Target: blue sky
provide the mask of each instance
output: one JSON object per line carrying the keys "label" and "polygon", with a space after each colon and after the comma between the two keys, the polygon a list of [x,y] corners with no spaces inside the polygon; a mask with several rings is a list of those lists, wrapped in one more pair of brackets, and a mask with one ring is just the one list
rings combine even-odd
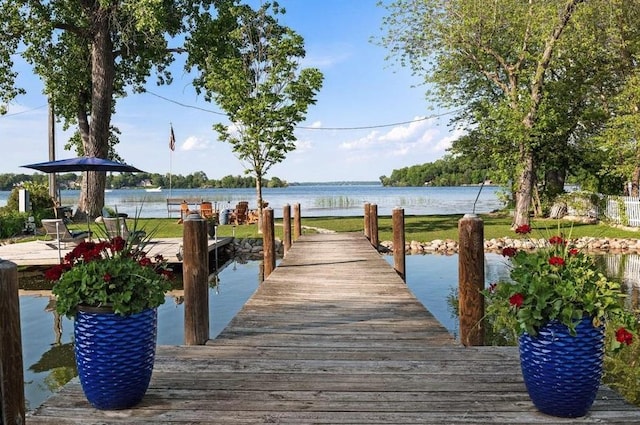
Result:
{"label": "blue sky", "polygon": [[[445,112],[427,102],[419,80],[393,62],[386,61],[387,50],[371,42],[371,38],[379,36],[384,9],[376,5],[377,0],[279,0],[287,13],[279,20],[304,36],[307,54],[302,66],[319,68],[325,78],[323,87],[317,97],[317,103],[309,108],[306,121],[296,130],[297,150],[288,154],[285,161],[272,167],[267,177],[275,176],[291,182],[344,181],[377,181],[381,175],[390,175],[393,169],[433,161],[443,156],[446,148],[461,134],[447,126],[450,116],[421,120]],[[233,154],[227,144],[218,141],[212,125],[218,122],[229,124],[219,107],[197,96],[181,66],[181,60],[177,60],[173,71],[175,80],[171,86],[156,86],[153,77],[147,87],[151,93],[133,95],[119,100],[112,121],[123,132],[117,150],[126,162],[148,172],[186,174],[202,171],[210,178],[219,179],[224,176],[243,174],[244,166]],[[29,68],[16,59],[20,72],[20,82],[28,91],[28,95],[18,97],[5,116],[0,116],[0,133],[6,147],[0,173],[32,173],[21,165],[48,160],[46,97],[41,94],[42,84]],[[56,128],[56,159],[76,156],[62,147],[68,136],[59,123]],[[174,126],[176,149],[172,154],[168,147],[170,123]],[[382,126],[386,127],[347,130],[343,128]]]}

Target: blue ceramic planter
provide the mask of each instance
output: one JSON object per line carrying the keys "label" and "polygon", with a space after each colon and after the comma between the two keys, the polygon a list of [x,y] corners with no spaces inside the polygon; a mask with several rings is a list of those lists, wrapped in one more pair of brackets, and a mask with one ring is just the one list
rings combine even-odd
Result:
{"label": "blue ceramic planter", "polygon": [[520,358],[523,376],[527,389],[533,403],[540,412],[559,417],[578,417],[586,415],[594,401],[599,387],[603,368],[604,346],[604,327],[594,327],[590,318],[584,318],[577,327],[577,336],[571,336],[566,326],[554,321],[541,328],[537,336],[533,337],[526,333],[520,336],[519,341]]}
{"label": "blue ceramic planter", "polygon": [[155,354],[157,327],[157,309],[149,309],[137,314],[125,316],[94,309],[84,309],[77,312],[74,327],[76,364],[80,381],[87,400],[97,409],[123,409],[131,407],[140,402],[148,387],[152,372]]}

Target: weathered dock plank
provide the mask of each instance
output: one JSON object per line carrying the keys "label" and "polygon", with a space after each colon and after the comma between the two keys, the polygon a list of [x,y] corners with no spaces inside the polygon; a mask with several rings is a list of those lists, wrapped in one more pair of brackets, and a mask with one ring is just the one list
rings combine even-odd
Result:
{"label": "weathered dock plank", "polygon": [[105,412],[89,408],[76,379],[28,415],[28,424],[264,424],[588,424],[600,423],[621,424],[640,423],[640,409],[630,405],[604,385],[590,413],[583,418],[569,419],[553,418],[537,412],[530,402],[523,383],[516,349],[512,347],[464,347],[458,344],[430,313],[417,300],[398,276],[361,235],[349,234],[305,235],[295,243],[285,258],[220,335],[203,346],[159,346],[150,389],[142,402],[133,409]]}
{"label": "weathered dock plank", "polygon": [[[46,244],[45,241],[32,241],[1,245],[0,248],[0,258],[13,262],[19,266],[49,266],[58,264],[60,260],[57,248]],[[182,242],[182,238],[154,238],[147,246],[149,256],[162,255],[171,263],[181,263],[177,256]],[[212,240],[208,241],[209,252],[212,252],[216,246],[220,248],[230,243],[234,239],[230,237],[223,237],[218,239],[217,243]],[[61,248],[60,255],[63,257],[72,250],[73,246],[68,244],[63,248]]]}

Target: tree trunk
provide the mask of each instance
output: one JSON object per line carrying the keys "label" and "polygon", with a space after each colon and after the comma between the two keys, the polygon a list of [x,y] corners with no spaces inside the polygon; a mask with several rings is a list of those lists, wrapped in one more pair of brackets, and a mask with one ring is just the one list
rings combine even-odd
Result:
{"label": "tree trunk", "polygon": [[557,169],[548,170],[545,174],[545,195],[548,195],[549,200],[553,200],[556,196],[564,192],[564,187],[565,183],[566,173],[564,170]]}
{"label": "tree trunk", "polygon": [[[89,138],[85,154],[89,156],[95,156],[101,158],[108,158],[108,144],[115,71],[114,67],[113,46],[109,29],[111,10],[103,9],[96,12],[93,27],[94,36],[92,46],[92,84]],[[99,216],[104,205],[104,193],[106,177],[106,172],[100,172],[90,171],[85,174],[85,180],[83,184],[83,190],[80,196],[79,208],[92,218]]]}
{"label": "tree trunk", "polygon": [[530,223],[529,208],[531,204],[533,188],[535,183],[535,166],[532,152],[526,152],[522,162],[523,167],[519,177],[515,195],[515,210],[513,222],[513,227],[515,228],[519,226],[528,224]]}
{"label": "tree trunk", "polygon": [[[568,24],[578,5],[586,0],[567,0],[557,23],[545,43],[545,47],[538,61],[531,85],[529,110],[522,121],[523,126],[525,130],[524,137],[531,137],[535,124],[544,92],[545,76],[551,62],[555,46],[562,33]],[[515,210],[513,225],[515,227],[530,223],[529,208],[531,204],[533,188],[536,177],[535,173],[536,167],[531,149],[531,140],[523,140],[521,146],[521,162],[522,168],[516,189]]]}
{"label": "tree trunk", "polygon": [[263,209],[262,186],[262,175],[258,174],[256,177],[256,191],[257,197],[258,219],[258,231],[261,235],[262,231],[262,221],[263,223],[262,216]]}
{"label": "tree trunk", "polygon": [[638,197],[640,193],[640,188],[639,190],[640,182],[640,165],[636,165],[634,169],[632,174],[631,185],[631,190],[629,195],[634,197]]}

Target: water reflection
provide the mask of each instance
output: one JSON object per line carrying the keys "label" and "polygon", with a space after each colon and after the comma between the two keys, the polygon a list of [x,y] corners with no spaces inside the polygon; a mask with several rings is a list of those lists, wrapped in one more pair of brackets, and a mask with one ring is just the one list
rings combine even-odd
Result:
{"label": "water reflection", "polygon": [[[76,374],[73,350],[73,322],[65,317],[61,317],[53,309],[51,296],[41,293],[37,295],[20,297],[21,322],[23,339],[23,358],[25,366],[25,393],[28,409],[35,408]],[[408,287],[433,315],[455,336],[459,334],[457,313],[458,255],[407,255],[406,262]],[[215,277],[210,277],[210,334],[212,338],[218,335],[251,296],[261,281],[261,262],[242,260],[223,263]],[[183,297],[181,290],[177,290],[168,295],[167,302],[158,308],[158,345],[178,345],[183,343],[184,320]],[[640,284],[640,255],[608,255],[602,257],[610,276],[620,278],[628,288],[630,306],[638,307]],[[500,255],[487,253],[485,263],[485,277],[487,284],[508,277],[507,261]],[[386,260],[393,264],[393,256],[385,256]]]}
{"label": "water reflection", "polygon": [[[25,394],[28,410],[35,409],[48,397],[77,374],[73,350],[73,321],[55,312],[49,291],[23,291],[20,300],[21,321],[25,383]],[[215,279],[210,279],[209,303],[210,311],[210,334],[212,338],[218,335],[254,292],[259,283],[259,262],[242,260],[242,262],[229,261],[219,267],[219,273]],[[184,342],[184,302],[183,290],[179,288],[167,295],[166,302],[158,308],[158,345],[178,345]],[[23,295],[30,292],[35,295]]]}
{"label": "water reflection", "polygon": [[616,279],[623,283],[629,296],[627,302],[630,309],[638,309],[640,302],[640,255],[636,254],[616,255],[618,254],[607,254],[603,256],[608,276]]}

